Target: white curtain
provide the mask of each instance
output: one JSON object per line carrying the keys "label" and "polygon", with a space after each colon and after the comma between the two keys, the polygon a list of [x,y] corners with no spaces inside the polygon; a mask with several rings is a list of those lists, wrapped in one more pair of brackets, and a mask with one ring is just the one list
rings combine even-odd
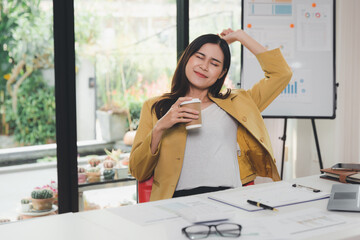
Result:
{"label": "white curtain", "polygon": [[336,158],[334,162],[342,161],[349,162],[360,162],[359,147],[360,149],[360,130],[359,126],[360,120],[360,41],[360,1],[356,0],[351,0],[341,1],[336,1],[337,7],[337,50],[337,79],[339,83],[338,109],[337,111],[338,115],[336,123],[337,147],[335,154]]}

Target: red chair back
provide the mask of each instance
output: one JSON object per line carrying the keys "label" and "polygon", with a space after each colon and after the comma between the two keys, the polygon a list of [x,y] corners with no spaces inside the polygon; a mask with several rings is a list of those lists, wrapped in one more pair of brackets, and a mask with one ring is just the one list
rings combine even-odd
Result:
{"label": "red chair back", "polygon": [[243,187],[247,186],[254,185],[254,181],[250,181],[252,182],[249,182],[243,185]]}
{"label": "red chair back", "polygon": [[150,178],[150,179],[140,182],[138,182],[138,202],[141,203],[147,202],[151,199],[150,198],[152,187],[153,181],[153,177]]}

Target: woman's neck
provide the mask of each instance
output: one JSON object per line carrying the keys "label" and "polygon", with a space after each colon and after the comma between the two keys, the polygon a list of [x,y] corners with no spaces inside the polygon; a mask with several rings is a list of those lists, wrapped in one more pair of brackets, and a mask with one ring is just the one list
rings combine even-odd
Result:
{"label": "woman's neck", "polygon": [[186,97],[199,98],[202,103],[206,103],[211,102],[211,101],[208,96],[208,90],[190,90],[186,95]]}

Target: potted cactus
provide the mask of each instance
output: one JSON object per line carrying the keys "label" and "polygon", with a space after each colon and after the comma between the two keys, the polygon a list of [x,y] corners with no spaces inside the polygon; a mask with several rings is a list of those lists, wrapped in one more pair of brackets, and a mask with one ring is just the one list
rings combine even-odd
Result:
{"label": "potted cactus", "polygon": [[85,168],[81,167],[78,167],[78,182],[79,184],[87,182],[86,181],[87,177],[86,173]]}
{"label": "potted cactus", "polygon": [[100,168],[94,167],[90,167],[92,168],[87,169],[86,173],[87,177],[87,181],[90,183],[97,182],[101,181],[100,180],[101,175]]}
{"label": "potted cactus", "polygon": [[53,195],[53,191],[49,189],[36,189],[31,192],[32,204],[33,208],[36,210],[42,211],[45,210],[50,210],[52,209],[52,205],[54,200]]}
{"label": "potted cactus", "polygon": [[113,180],[115,176],[115,172],[113,168],[116,163],[113,159],[109,158],[108,158],[103,162],[104,172],[103,170],[103,175],[105,180]]}
{"label": "potted cactus", "polygon": [[[114,150],[110,151],[106,149],[104,149],[107,155],[106,159],[104,162],[104,168],[106,168],[105,166],[105,162],[109,160],[113,161],[114,163],[113,169],[115,173],[115,176],[117,179],[121,179],[129,177],[128,176],[128,166],[127,168],[128,163],[126,162],[128,158],[123,156],[125,155],[120,149],[118,150]],[[121,158],[121,154],[123,158],[122,160]]]}
{"label": "potted cactus", "polygon": [[21,207],[23,212],[29,212],[31,207],[30,202],[30,200],[26,198],[22,198],[24,199],[21,199]]}
{"label": "potted cactus", "polygon": [[92,157],[92,158],[88,160],[88,163],[92,166],[90,167],[95,167],[99,165],[101,161],[96,157]]}
{"label": "potted cactus", "polygon": [[106,159],[104,160],[110,160],[114,162],[114,165],[117,165],[119,163],[120,159],[120,157],[122,153],[121,149],[116,150],[112,149],[112,151],[109,151],[109,150],[105,148],[104,150],[107,155]]}
{"label": "potted cactus", "polygon": [[105,169],[103,172],[104,179],[107,180],[113,180],[115,175],[115,173],[114,169]]}
{"label": "potted cactus", "polygon": [[107,161],[106,159],[103,163],[103,167],[106,169],[112,169],[114,167],[115,163],[115,161],[108,159]]}

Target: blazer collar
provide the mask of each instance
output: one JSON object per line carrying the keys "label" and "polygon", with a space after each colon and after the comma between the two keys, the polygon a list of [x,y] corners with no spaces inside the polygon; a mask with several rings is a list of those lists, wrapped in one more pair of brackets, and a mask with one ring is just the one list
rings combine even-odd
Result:
{"label": "blazer collar", "polygon": [[[232,104],[232,99],[236,97],[238,97],[234,94],[230,94],[230,96],[225,99],[217,98],[214,97],[209,94],[208,93],[208,97],[220,107],[229,114],[240,122],[242,122],[238,113],[238,109],[235,108],[234,104]],[[240,110],[241,112],[241,109]]]}

